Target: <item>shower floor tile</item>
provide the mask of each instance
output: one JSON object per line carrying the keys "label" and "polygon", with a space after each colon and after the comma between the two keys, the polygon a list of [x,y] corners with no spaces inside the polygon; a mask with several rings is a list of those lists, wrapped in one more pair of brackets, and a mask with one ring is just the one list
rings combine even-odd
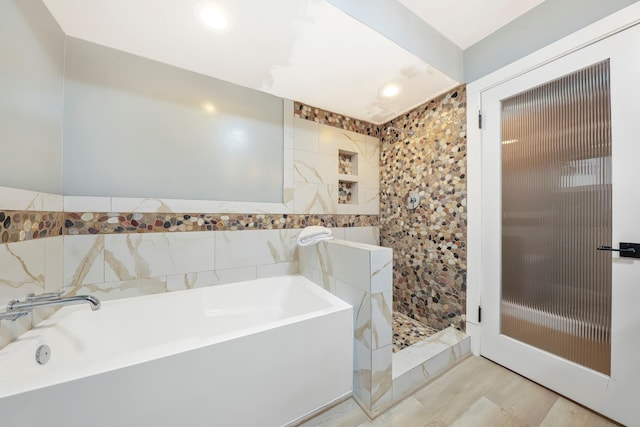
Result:
{"label": "shower floor tile", "polygon": [[439,331],[435,329],[427,326],[401,313],[393,311],[393,353],[397,352],[418,342],[423,340]]}

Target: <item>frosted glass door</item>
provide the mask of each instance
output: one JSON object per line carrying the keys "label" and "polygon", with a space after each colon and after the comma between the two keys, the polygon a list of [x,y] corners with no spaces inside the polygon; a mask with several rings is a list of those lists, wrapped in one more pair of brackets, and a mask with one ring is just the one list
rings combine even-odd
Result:
{"label": "frosted glass door", "polygon": [[611,131],[609,65],[607,60],[502,100],[502,278],[501,333],[606,374],[610,372],[611,293],[611,255],[594,249],[600,245],[611,245],[612,218],[611,211]]}

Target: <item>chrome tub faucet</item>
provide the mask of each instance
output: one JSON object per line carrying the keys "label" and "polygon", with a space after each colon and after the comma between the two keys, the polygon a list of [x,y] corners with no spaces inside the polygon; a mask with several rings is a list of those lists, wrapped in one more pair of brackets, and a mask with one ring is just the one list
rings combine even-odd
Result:
{"label": "chrome tub faucet", "polygon": [[89,295],[83,295],[66,297],[62,297],[62,292],[59,293],[45,293],[38,295],[32,294],[28,294],[23,301],[16,299],[9,302],[4,313],[0,313],[0,320],[7,319],[14,321],[21,317],[29,315],[35,308],[61,306],[88,303],[93,311],[100,309],[100,302],[96,297]]}

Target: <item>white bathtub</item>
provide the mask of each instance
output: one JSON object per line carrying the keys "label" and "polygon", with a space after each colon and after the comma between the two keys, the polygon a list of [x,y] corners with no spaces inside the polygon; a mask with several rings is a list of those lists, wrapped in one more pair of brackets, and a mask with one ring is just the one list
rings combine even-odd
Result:
{"label": "white bathtub", "polygon": [[[301,276],[295,275],[105,302],[100,310],[93,312],[86,306],[65,307],[37,327],[0,351],[0,425],[8,427],[37,426],[66,427],[223,426],[282,426],[295,421],[349,395],[352,390],[352,310],[350,306]],[[43,343],[51,347],[51,358],[47,365],[39,365],[35,359],[36,348]]]}

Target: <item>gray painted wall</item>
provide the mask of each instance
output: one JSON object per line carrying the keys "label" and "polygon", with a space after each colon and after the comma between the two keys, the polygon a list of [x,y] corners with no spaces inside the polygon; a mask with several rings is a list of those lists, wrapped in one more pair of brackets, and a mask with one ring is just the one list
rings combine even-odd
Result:
{"label": "gray painted wall", "polygon": [[61,194],[61,166],[63,115],[63,95],[65,35],[42,2],[29,0],[1,0],[0,5],[0,153],[3,160],[0,170],[0,186]]}
{"label": "gray painted wall", "polygon": [[[200,199],[264,202],[282,202],[283,176],[283,100],[277,97],[92,43],[69,37],[67,43],[65,98],[63,191],[65,195]],[[205,110],[208,103],[216,112]]]}
{"label": "gray painted wall", "polygon": [[472,82],[572,33],[633,3],[638,0],[547,0],[538,6],[485,38],[464,51],[464,82]]}

